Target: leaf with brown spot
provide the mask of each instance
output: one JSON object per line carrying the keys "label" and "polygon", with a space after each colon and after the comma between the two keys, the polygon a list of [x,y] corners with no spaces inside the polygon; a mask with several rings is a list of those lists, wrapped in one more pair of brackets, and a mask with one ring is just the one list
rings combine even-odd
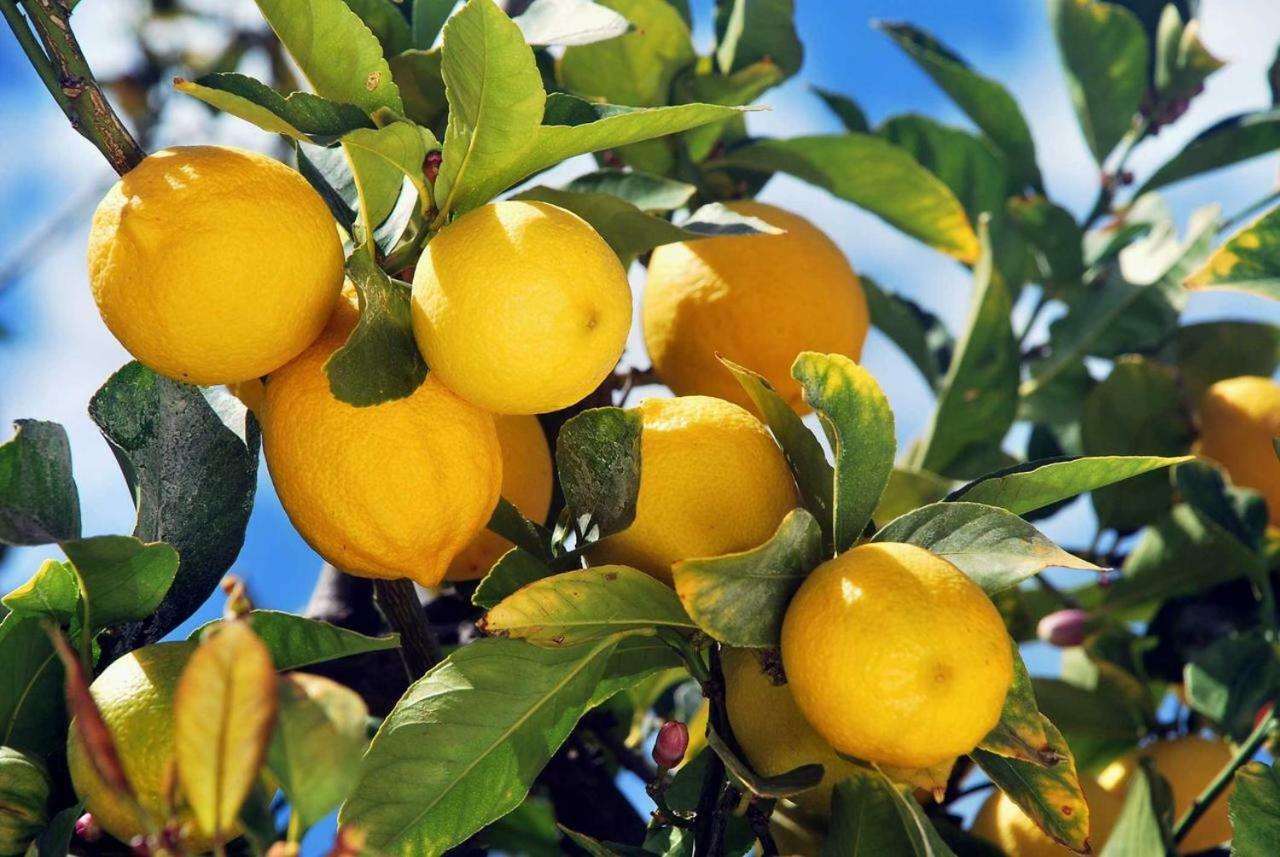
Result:
{"label": "leaf with brown spot", "polygon": [[983,740],[979,746],[984,750],[1002,756],[1044,766],[1056,765],[1061,758],[1048,739],[1035,697],[1031,679],[1015,643],[1010,640],[1014,655],[1014,679],[1006,697],[999,723]]}
{"label": "leaf with brown spot", "polygon": [[213,633],[206,632],[183,672],[176,690],[174,706],[174,746],[179,784],[199,826],[205,834],[223,842],[234,834],[239,810],[259,774],[274,727],[278,707],[275,669],[269,650],[245,621],[226,621]]}

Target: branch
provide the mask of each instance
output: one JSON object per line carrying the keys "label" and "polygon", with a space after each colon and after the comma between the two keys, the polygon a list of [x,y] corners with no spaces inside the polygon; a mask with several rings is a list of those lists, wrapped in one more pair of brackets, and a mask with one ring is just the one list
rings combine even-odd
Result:
{"label": "branch", "polygon": [[101,152],[118,174],[123,175],[141,162],[146,155],[111,107],[93,75],[69,24],[70,12],[63,0],[23,0],[23,8],[40,41],[37,45],[14,0],[0,0],[5,18],[41,79],[74,128]]}
{"label": "branch", "polygon": [[1179,844],[1195,824],[1220,796],[1232,779],[1238,769],[1251,760],[1270,735],[1277,723],[1276,713],[1272,708],[1250,735],[1231,760],[1217,775],[1194,801],[1177,823],[1174,830],[1174,844]]}
{"label": "branch", "polygon": [[401,648],[407,670],[411,681],[419,678],[443,659],[438,639],[429,624],[412,582],[406,579],[392,580],[374,580],[374,590],[376,603],[392,628],[400,634]]}

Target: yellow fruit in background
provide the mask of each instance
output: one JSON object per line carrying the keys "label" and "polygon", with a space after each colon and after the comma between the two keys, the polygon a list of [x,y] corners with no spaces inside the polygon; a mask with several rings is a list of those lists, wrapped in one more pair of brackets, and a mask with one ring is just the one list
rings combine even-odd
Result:
{"label": "yellow fruit in background", "polygon": [[266,397],[265,386],[261,379],[254,378],[245,381],[228,384],[227,389],[233,395],[250,411],[259,417]]}
{"label": "yellow fruit in background", "polygon": [[[495,420],[502,461],[502,476],[501,495],[514,505],[532,522],[543,523],[549,511],[553,484],[553,463],[546,437],[536,417],[524,415],[498,415]],[[513,546],[510,541],[485,528],[453,561],[446,576],[450,580],[472,580],[486,575],[496,561]]]}
{"label": "yellow fruit in background", "polygon": [[[1158,772],[1168,781],[1173,793],[1175,820],[1182,817],[1195,799],[1233,757],[1232,751],[1224,741],[1192,735],[1159,741],[1112,763],[1099,774],[1097,779],[1102,788],[1122,800],[1127,793],[1133,771],[1138,767],[1140,758],[1145,756],[1152,759]],[[1180,852],[1189,854],[1208,849],[1230,840],[1232,835],[1228,812],[1228,800],[1235,783],[1229,785],[1192,828],[1180,845]]]}
{"label": "yellow fruit in background", "polygon": [[1268,504],[1271,525],[1280,526],[1280,460],[1271,442],[1280,434],[1280,386],[1267,377],[1242,376],[1217,382],[1208,388],[1201,398],[1199,410],[1200,435],[1196,451],[1219,462],[1226,470],[1234,484],[1260,491]]}
{"label": "yellow fruit in background", "polygon": [[761,202],[741,201],[728,204],[734,211],[758,218],[786,231],[782,234],[721,237],[659,246],[652,252],[643,301],[643,331],[648,352],[659,377],[678,395],[699,394],[715,396],[753,408],[741,386],[716,358],[717,353],[763,375],[793,407],[806,412],[799,384],[791,378],[791,367],[799,352],[839,353],[858,360],[869,326],[868,309],[859,279],[836,244],[804,218]]}
{"label": "yellow fruit in background", "polygon": [[498,201],[469,212],[442,230],[428,245],[416,267],[413,286],[413,326],[417,343],[433,373],[464,399],[495,413],[528,414],[549,412],[571,405],[593,391],[612,371],[622,353],[631,322],[631,295],[626,273],[612,249],[582,218],[556,206],[542,202]]}
{"label": "yellow fruit in background", "polygon": [[372,578],[409,578],[424,586],[437,585],[454,559],[485,526],[498,499],[502,476],[501,452],[492,416],[451,393],[432,372],[409,397],[358,408],[335,399],[323,366],[331,354],[343,344],[359,317],[353,301],[344,296],[322,336],[296,359],[268,377],[261,419],[264,456],[282,505],[300,534],[321,556],[344,571]]}
{"label": "yellow fruit in background", "polygon": [[[1076,853],[1055,841],[1045,833],[1002,791],[993,790],[979,810],[974,820],[971,832],[997,845],[1010,857],[1067,857]],[[1123,807],[1123,796],[1118,798],[1104,790],[1097,783],[1083,778],[1081,784],[1089,809],[1089,841],[1095,854],[1101,851],[1112,831]]]}
{"label": "yellow fruit in background", "polygon": [[854,764],[843,759],[807,722],[797,707],[787,684],[777,685],[762,669],[760,660],[753,651],[741,649],[724,649],[722,663],[725,682],[725,703],[733,734],[753,768],[763,776],[777,776],[806,764],[821,764],[824,769],[823,779],[817,786],[789,799],[811,816],[818,818],[829,818],[832,793],[836,784],[858,770]]}
{"label": "yellow fruit in background", "polygon": [[781,642],[784,667],[795,702],[818,733],[844,754],[900,768],[926,768],[970,752],[997,723],[1013,676],[1012,644],[998,611],[977,584],[945,560],[921,548],[908,544],[870,543],[851,549],[815,569],[801,586],[785,614]]}
{"label": "yellow fruit in background", "polygon": [[750,549],[770,539],[784,516],[799,504],[793,477],[782,453],[763,424],[743,408],[722,400],[699,396],[647,400],[640,405],[642,420],[640,485],[635,519],[627,529],[605,539],[589,549],[591,564],[620,564],[637,568],[668,584],[672,582],[671,565],[683,559],[715,556]]}
{"label": "yellow fruit in background", "polygon": [[136,359],[165,376],[197,384],[226,384],[267,375],[300,353],[321,332],[342,286],[344,259],[334,221],[323,201],[299,173],[262,154],[226,147],[197,146],[166,149],[152,154],[113,186],[94,213],[88,247],[88,267],[92,292],[107,328]]}
{"label": "yellow fruit in background", "polygon": [[[115,660],[93,681],[90,691],[112,737],[123,768],[141,807],[150,815],[154,824],[161,825],[167,820],[167,793],[173,755],[173,702],[176,685],[196,644],[187,641],[147,645]],[[124,842],[149,832],[126,799],[119,798],[98,775],[73,724],[68,733],[67,758],[72,782],[78,796],[86,800],[86,808],[104,830]],[[198,835],[190,850],[194,853],[208,848]],[[194,819],[185,815],[181,818],[190,833],[196,833]]]}

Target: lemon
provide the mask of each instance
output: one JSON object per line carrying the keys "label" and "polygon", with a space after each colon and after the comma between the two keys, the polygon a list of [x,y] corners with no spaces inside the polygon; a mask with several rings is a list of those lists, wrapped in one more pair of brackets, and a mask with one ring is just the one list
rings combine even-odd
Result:
{"label": "lemon", "polygon": [[770,539],[784,516],[799,504],[792,475],[780,449],[760,421],[738,405],[710,397],[692,396],[667,399],[651,398],[642,403],[641,472],[635,519],[627,529],[603,540],[589,551],[592,564],[620,564],[637,568],[668,584],[672,582],[671,565],[686,558],[709,557],[750,549]]}
{"label": "lemon", "polygon": [[571,212],[543,202],[499,201],[472,210],[445,228],[428,245],[417,264],[413,286],[413,326],[417,343],[433,373],[460,396],[494,413],[527,414],[548,412],[571,405],[593,391],[612,371],[623,351],[631,320],[631,297],[625,271],[612,250],[586,222]]}
{"label": "lemon", "polygon": [[[547,516],[552,496],[553,472],[551,453],[544,433],[536,417],[525,415],[500,415],[494,418],[501,450],[502,472],[501,494],[529,519],[542,524]],[[446,576],[450,580],[469,580],[483,577],[503,554],[513,546],[509,541],[495,533],[485,529],[475,537],[450,566]]]}
{"label": "lemon", "polygon": [[949,562],[917,546],[892,543],[863,544],[819,566],[806,578],[786,611],[781,640],[784,668],[797,705],[820,735],[846,755],[905,769],[928,768],[971,751],[997,723],[1013,676],[1012,645],[998,611],[979,587]]}
{"label": "lemon", "polygon": [[[1144,756],[1152,759],[1158,772],[1168,781],[1173,793],[1175,820],[1180,819],[1195,799],[1232,758],[1233,754],[1226,742],[1195,736],[1185,736],[1170,740],[1159,741],[1110,764],[1096,777],[1103,789],[1122,800],[1127,793],[1132,774],[1139,764],[1139,759]],[[1181,852],[1193,853],[1208,849],[1230,840],[1232,835],[1228,811],[1228,799],[1235,784],[1230,784],[1196,823],[1180,845]]]}
{"label": "lemon", "polygon": [[752,767],[763,776],[777,776],[808,764],[823,765],[824,776],[817,786],[789,799],[812,817],[829,818],[832,793],[836,784],[858,770],[854,764],[843,759],[807,722],[797,706],[786,684],[778,684],[764,671],[756,654],[749,650],[727,649],[723,652],[725,703],[733,734]]}
{"label": "lemon", "polygon": [[[1045,833],[1002,791],[994,790],[979,809],[973,823],[972,833],[998,845],[1008,857],[1067,857],[1076,853],[1055,841]],[[1095,782],[1085,779],[1081,784],[1089,809],[1089,839],[1094,854],[1099,853],[1106,843],[1123,807],[1123,796],[1118,798],[1104,790]]]}
{"label": "lemon", "polygon": [[254,378],[248,380],[227,385],[228,391],[233,395],[250,411],[260,417],[262,407],[265,401],[265,386],[261,379]]}
{"label": "lemon", "polygon": [[716,396],[751,408],[750,400],[735,379],[716,359],[716,352],[763,375],[793,407],[804,413],[809,409],[789,371],[799,352],[841,353],[857,361],[868,331],[869,315],[860,281],[837,246],[805,218],[762,203],[744,200],[728,205],[735,211],[758,218],[786,231],[780,234],[721,237],[659,246],[651,255],[641,314],[645,343],[658,375],[677,395],[698,394]]}
{"label": "lemon", "polygon": [[332,394],[323,364],[345,341],[359,317],[349,294],[341,301],[324,333],[296,359],[267,377],[265,405],[260,414],[265,458],[280,501],[297,530],[318,553],[343,571],[374,578],[408,578],[426,586],[438,584],[452,561],[486,525],[498,498],[502,475],[501,454],[492,416],[451,393],[433,372],[410,396],[360,408],[338,401]]}
{"label": "lemon", "polygon": [[94,212],[88,247],[88,268],[93,295],[107,328],[136,359],[165,376],[201,385],[227,384],[263,376],[298,355],[321,332],[342,286],[344,255],[333,220],[323,200],[298,173],[264,155],[228,147],[196,146],[165,149],[149,156],[114,185]]}
{"label": "lemon", "polygon": [[[68,733],[67,758],[73,786],[100,826],[123,843],[163,826],[168,819],[169,800],[166,791],[171,781],[173,754],[173,704],[176,685],[196,645],[185,641],[144,646],[115,660],[93,681],[90,691],[111,735],[122,766],[142,809],[150,816],[151,828],[138,816],[128,800],[117,796],[97,774],[73,723]],[[190,843],[192,852],[206,850],[207,844],[197,835],[194,818],[184,813],[179,822],[196,841]]]}
{"label": "lemon", "polygon": [[1271,525],[1280,526],[1280,461],[1271,441],[1280,434],[1280,386],[1267,377],[1242,376],[1217,382],[1208,388],[1201,398],[1199,410],[1200,435],[1196,451],[1221,463],[1236,485],[1256,489],[1266,498]]}

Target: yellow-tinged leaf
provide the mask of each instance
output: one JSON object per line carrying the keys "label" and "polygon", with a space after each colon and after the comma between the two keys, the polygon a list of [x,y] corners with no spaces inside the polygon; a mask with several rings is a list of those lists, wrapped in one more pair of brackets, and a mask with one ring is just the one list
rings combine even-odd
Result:
{"label": "yellow-tinged leaf", "polygon": [[174,746],[179,784],[202,832],[222,842],[233,834],[240,808],[259,773],[276,719],[277,697],[275,669],[268,649],[244,621],[226,621],[213,633],[206,633],[184,671],[177,687],[174,706]]}
{"label": "yellow-tinged leaf", "polygon": [[954,758],[927,768],[902,768],[880,765],[882,772],[893,782],[906,784],[918,789],[922,789],[932,794],[936,800],[941,801],[951,772],[956,762]]}

